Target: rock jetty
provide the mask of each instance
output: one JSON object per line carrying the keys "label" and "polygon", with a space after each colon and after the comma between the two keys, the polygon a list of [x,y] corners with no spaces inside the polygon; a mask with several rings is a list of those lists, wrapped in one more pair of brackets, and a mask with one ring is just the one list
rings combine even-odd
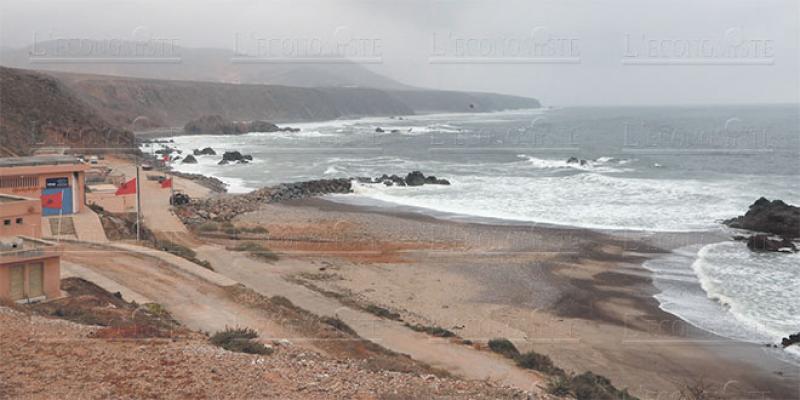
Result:
{"label": "rock jetty", "polygon": [[413,171],[404,178],[396,175],[389,176],[385,174],[375,179],[367,177],[327,179],[288,183],[263,188],[244,194],[219,196],[202,199],[192,199],[188,204],[181,206],[178,214],[185,223],[196,226],[207,221],[226,222],[240,214],[257,210],[263,204],[302,199],[329,194],[344,194],[353,192],[352,182],[357,181],[361,183],[382,184],[405,186],[419,186],[425,184],[449,185],[450,181],[432,176],[426,176],[419,171]]}

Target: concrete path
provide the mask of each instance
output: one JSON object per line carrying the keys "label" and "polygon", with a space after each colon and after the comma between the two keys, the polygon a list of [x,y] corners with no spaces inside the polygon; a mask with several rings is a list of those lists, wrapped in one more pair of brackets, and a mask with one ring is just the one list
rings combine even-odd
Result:
{"label": "concrete path", "polygon": [[242,283],[266,296],[282,295],[299,307],[321,316],[336,316],[345,322],[362,337],[377,343],[390,350],[409,355],[414,359],[470,379],[495,381],[525,390],[530,390],[542,380],[538,375],[515,367],[508,360],[494,354],[429,336],[425,334],[412,331],[398,322],[381,318],[365,312],[344,306],[337,301],[302,286],[285,281],[281,276],[270,271],[264,264],[241,253],[229,251],[221,247],[206,245],[197,249],[198,256],[211,262],[216,271]]}

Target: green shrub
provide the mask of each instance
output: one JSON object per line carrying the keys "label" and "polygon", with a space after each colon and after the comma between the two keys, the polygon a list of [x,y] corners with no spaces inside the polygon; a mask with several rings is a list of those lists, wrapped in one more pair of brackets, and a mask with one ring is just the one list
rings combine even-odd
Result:
{"label": "green shrub", "polygon": [[207,222],[202,224],[197,227],[197,230],[201,232],[210,232],[217,231],[219,230],[219,226],[217,223],[211,222]]}
{"label": "green shrub", "polygon": [[489,340],[488,345],[489,349],[506,357],[511,358],[517,358],[520,354],[520,353],[513,343],[507,339],[503,338],[496,338]]}
{"label": "green shrub", "polygon": [[261,226],[256,226],[254,227],[245,227],[239,228],[242,232],[258,234],[267,234],[269,233],[267,229]]}
{"label": "green shrub", "polygon": [[631,395],[625,390],[621,391],[614,387],[606,377],[595,374],[589,371],[579,375],[572,377],[571,382],[572,392],[574,393],[577,400],[637,400],[637,398]]}
{"label": "green shrub", "polygon": [[546,386],[546,391],[550,394],[557,396],[563,397],[569,395],[571,392],[571,378],[563,375],[557,375],[550,378]]}
{"label": "green shrub", "polygon": [[166,240],[161,240],[156,243],[156,245],[160,250],[165,251],[183,258],[192,259],[196,257],[196,253],[191,249],[185,246]]}
{"label": "green shrub", "polygon": [[268,347],[261,343],[251,340],[258,337],[257,331],[249,328],[226,328],[225,330],[216,333],[208,340],[214,345],[230,351],[252,354],[268,355],[273,352],[272,348]]}
{"label": "green shrub", "polygon": [[167,252],[180,257],[213,271],[214,270],[209,261],[197,259],[195,251],[185,246],[166,240],[162,240],[160,241],[155,241],[154,245],[160,250]]}
{"label": "green shrub", "polygon": [[563,375],[565,374],[563,370],[555,366],[551,359],[546,355],[540,354],[533,351],[529,351],[516,357],[516,361],[517,365],[523,368],[530,369],[553,375]]}
{"label": "green shrub", "polygon": [[425,326],[418,324],[412,325],[407,323],[404,325],[417,332],[423,332],[436,337],[441,337],[445,338],[450,337],[455,337],[456,335],[452,332],[446,329],[440,327],[434,326]]}
{"label": "green shrub", "polygon": [[232,250],[237,251],[259,251],[264,249],[264,246],[256,242],[239,242],[234,247],[233,245]]}
{"label": "green shrub", "polygon": [[370,304],[366,306],[365,310],[370,313],[380,317],[395,320],[400,320],[400,314],[391,311],[387,309],[373,304]]}
{"label": "green shrub", "polygon": [[322,322],[334,327],[336,329],[354,336],[357,336],[357,333],[343,321],[337,317],[322,317]]}
{"label": "green shrub", "polygon": [[232,250],[236,251],[240,251],[249,252],[250,255],[258,259],[271,262],[279,259],[279,257],[269,249],[265,246],[256,242],[241,242],[232,247]]}

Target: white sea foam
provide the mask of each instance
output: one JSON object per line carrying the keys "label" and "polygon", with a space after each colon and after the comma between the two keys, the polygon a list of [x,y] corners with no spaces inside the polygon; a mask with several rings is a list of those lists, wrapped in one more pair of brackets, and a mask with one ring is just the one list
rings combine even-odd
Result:
{"label": "white sea foam", "polygon": [[[800,304],[797,300],[800,293],[800,254],[755,253],[748,250],[742,242],[725,241],[706,245],[694,245],[675,250],[669,255],[646,262],[644,266],[654,272],[654,283],[660,292],[656,297],[664,310],[680,317],[690,323],[705,330],[724,337],[760,344],[769,343],[779,343],[782,338],[797,332],[800,325]],[[800,362],[800,352],[790,347],[784,353],[791,356],[788,360],[796,363]]]}
{"label": "white sea foam", "polygon": [[736,188],[724,183],[683,180],[624,178],[589,172],[563,176],[466,176],[448,177],[453,184],[445,187],[428,185],[414,188],[387,187],[380,185],[361,185],[356,188],[356,194],[387,202],[439,211],[494,218],[548,223],[602,229],[626,229],[660,231],[695,231],[713,228],[718,225],[716,221],[735,214],[751,201],[751,196],[737,193]]}
{"label": "white sea foam", "polygon": [[567,162],[567,159],[547,159],[539,158],[523,154],[521,154],[516,157],[526,160],[531,165],[536,168],[549,169],[561,169],[566,170],[570,169],[587,171],[606,172],[627,172],[632,170],[629,168],[619,168],[619,166],[628,164],[634,160],[626,159],[618,159],[611,157],[601,157],[595,160],[587,160],[582,164],[579,162]]}

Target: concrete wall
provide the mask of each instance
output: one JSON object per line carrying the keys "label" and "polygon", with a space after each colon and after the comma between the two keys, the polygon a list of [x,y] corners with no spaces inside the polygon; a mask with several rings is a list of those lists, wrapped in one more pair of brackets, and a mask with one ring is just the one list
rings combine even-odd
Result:
{"label": "concrete wall", "polygon": [[[22,235],[37,238],[41,238],[42,234],[41,201],[38,197],[36,198],[28,198],[4,202],[0,203],[0,237]],[[17,222],[19,218],[23,219],[21,224]],[[6,225],[4,221],[10,221],[10,225]]]}
{"label": "concrete wall", "polygon": [[[31,259],[23,263],[16,263],[0,264],[0,298],[5,299],[9,299],[10,293],[10,267],[17,265],[25,265],[39,263],[43,263],[43,290],[47,299],[53,299],[61,297],[60,284],[61,275],[60,272],[60,257],[47,257],[49,258]],[[27,268],[25,274],[25,284],[27,288],[29,278]]]}

